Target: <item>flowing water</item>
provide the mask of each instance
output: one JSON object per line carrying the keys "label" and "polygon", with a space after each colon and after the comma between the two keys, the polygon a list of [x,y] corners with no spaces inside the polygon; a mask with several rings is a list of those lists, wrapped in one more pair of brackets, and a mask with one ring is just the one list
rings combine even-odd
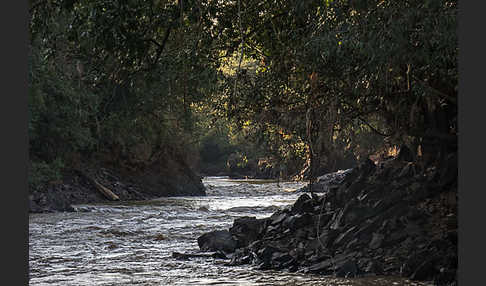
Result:
{"label": "flowing water", "polygon": [[232,180],[222,177],[209,177],[202,180],[207,190],[207,197],[173,197],[140,202],[122,202],[76,206],[79,212],[65,213],[31,214],[29,218],[29,259],[30,285],[165,285],[428,285],[391,277],[380,277],[353,279],[333,278],[307,274],[257,270],[255,266],[225,266],[230,261],[203,257],[180,260],[172,257],[172,252],[189,253],[198,252],[197,237],[208,231],[227,229],[231,226],[234,219],[243,216],[255,216],[259,218],[269,216],[277,210],[293,203],[299,195],[296,191],[304,183],[240,180]]}

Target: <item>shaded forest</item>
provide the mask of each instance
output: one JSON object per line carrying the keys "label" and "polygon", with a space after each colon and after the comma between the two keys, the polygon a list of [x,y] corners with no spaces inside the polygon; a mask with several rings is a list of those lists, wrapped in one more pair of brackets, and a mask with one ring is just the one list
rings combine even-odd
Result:
{"label": "shaded forest", "polygon": [[[205,233],[197,238],[200,253],[172,253],[172,259],[203,257],[229,260],[226,266],[251,264],[259,268],[348,277],[368,275],[385,275],[421,281],[432,281],[437,285],[457,285],[457,112],[458,92],[457,1],[435,0],[388,1],[384,0],[273,0],[269,1],[243,0],[38,0],[30,1],[29,50],[29,212],[80,211],[72,205],[108,201],[139,201],[168,196],[203,196],[207,193],[201,177],[218,176],[276,179],[280,195],[280,180],[302,180],[310,183],[293,194],[303,192],[294,203],[264,218],[246,216],[235,219],[232,228]],[[200,206],[196,217],[211,210]],[[221,188],[224,199],[229,189]]]}
{"label": "shaded forest", "polygon": [[456,18],[457,1],[373,1],[330,0],[320,1],[210,1],[188,0],[166,1],[40,0],[30,2],[29,91],[29,187],[34,191],[63,180],[66,172],[102,166],[117,170],[125,174],[160,175],[176,166],[183,172],[205,175],[223,175],[277,178],[311,179],[328,172],[352,167],[364,157],[382,161],[407,145],[410,158],[425,169],[430,166],[439,166],[457,151],[457,97],[458,87]]}

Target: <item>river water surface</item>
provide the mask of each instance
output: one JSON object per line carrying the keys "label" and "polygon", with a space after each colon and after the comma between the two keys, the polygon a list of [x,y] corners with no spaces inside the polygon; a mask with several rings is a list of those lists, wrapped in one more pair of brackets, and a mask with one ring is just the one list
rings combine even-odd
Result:
{"label": "river water surface", "polygon": [[80,205],[74,206],[79,212],[67,213],[29,214],[29,259],[30,285],[145,285],[361,285],[430,285],[392,277],[380,277],[353,279],[333,278],[306,274],[258,270],[253,266],[226,266],[229,260],[206,258],[192,258],[188,260],[179,260],[171,256],[173,252],[187,253],[198,252],[197,237],[208,231],[228,229],[236,218],[243,216],[267,217],[277,210],[293,203],[299,195],[295,190],[302,187],[305,183],[240,180],[232,180],[222,177],[208,177],[203,180],[208,195],[204,197],[173,197],[140,202],[121,202],[102,204]]}

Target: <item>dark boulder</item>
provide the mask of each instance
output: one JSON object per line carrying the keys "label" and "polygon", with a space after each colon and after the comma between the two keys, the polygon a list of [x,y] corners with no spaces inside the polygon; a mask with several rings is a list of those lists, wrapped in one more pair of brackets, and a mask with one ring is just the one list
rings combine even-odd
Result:
{"label": "dark boulder", "polygon": [[271,225],[276,225],[281,223],[287,218],[288,214],[288,213],[280,211],[279,211],[275,213],[270,217],[270,221],[269,219]]}
{"label": "dark boulder", "polygon": [[[338,170],[340,171],[325,174],[316,178],[316,182],[312,185],[312,191],[315,193],[325,193],[333,189],[338,188],[341,183],[345,180],[346,176],[351,173],[352,169],[348,169],[346,170]],[[305,192],[309,191],[309,186],[307,185],[300,190]]]}
{"label": "dark boulder", "polygon": [[198,244],[199,248],[203,251],[222,251],[228,253],[234,252],[237,247],[237,242],[229,231],[224,230],[222,231],[214,231],[204,234],[197,239]]}
{"label": "dark boulder", "polygon": [[312,215],[308,213],[303,213],[305,214],[297,214],[292,216],[288,216],[282,223],[283,227],[290,229],[292,231],[303,228],[313,223],[313,219]]}
{"label": "dark boulder", "polygon": [[232,227],[229,230],[229,231],[237,241],[237,248],[248,246],[252,242],[258,240],[263,232],[266,226],[266,220],[258,219],[255,217],[243,217],[235,219]]}
{"label": "dark boulder", "polygon": [[307,194],[302,194],[297,200],[294,204],[291,209],[292,214],[302,214],[308,212],[312,212],[314,209],[313,201],[311,197]]}

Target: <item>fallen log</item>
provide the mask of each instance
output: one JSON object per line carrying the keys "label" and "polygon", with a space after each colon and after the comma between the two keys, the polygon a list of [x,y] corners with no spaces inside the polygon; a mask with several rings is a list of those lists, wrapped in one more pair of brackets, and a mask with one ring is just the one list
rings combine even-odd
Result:
{"label": "fallen log", "polygon": [[77,170],[79,174],[86,178],[97,190],[107,198],[111,200],[120,200],[120,198],[114,193],[109,189],[105,187],[99,183],[94,179],[89,176],[83,172],[79,170]]}
{"label": "fallen log", "polygon": [[120,200],[120,198],[110,190],[99,183],[96,180],[92,179],[93,183],[96,187],[98,191],[99,191],[108,198],[112,200]]}

